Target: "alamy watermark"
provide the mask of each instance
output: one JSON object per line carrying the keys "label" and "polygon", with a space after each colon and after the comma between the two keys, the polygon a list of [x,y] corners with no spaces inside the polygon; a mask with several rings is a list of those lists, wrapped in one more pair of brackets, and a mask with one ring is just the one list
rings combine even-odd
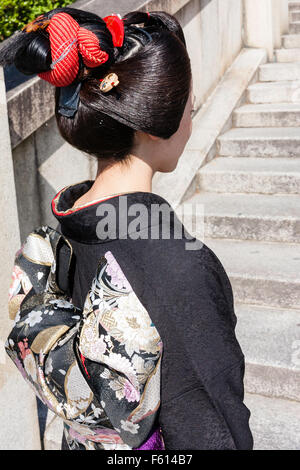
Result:
{"label": "alamy watermark", "polygon": [[104,240],[110,238],[131,239],[135,240],[140,239],[161,239],[165,240],[174,239],[184,239],[186,250],[198,250],[202,248],[204,236],[204,204],[186,203],[180,205],[176,211],[167,203],[156,204],[128,203],[128,197],[125,195],[118,198],[118,208],[111,202],[103,203],[97,207],[96,215],[99,219],[96,229],[97,239]]}

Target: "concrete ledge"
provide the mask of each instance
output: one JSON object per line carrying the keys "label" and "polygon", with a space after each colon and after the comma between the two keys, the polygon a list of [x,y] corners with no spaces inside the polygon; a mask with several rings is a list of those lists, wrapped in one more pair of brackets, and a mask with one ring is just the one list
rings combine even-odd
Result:
{"label": "concrete ledge", "polygon": [[290,12],[300,10],[300,2],[298,1],[289,1],[289,10]]}
{"label": "concrete ledge", "polygon": [[300,301],[300,277],[299,272],[300,260],[295,254],[299,249],[299,244],[291,244],[279,242],[270,242],[238,240],[209,239],[205,237],[202,241],[210,247],[219,258],[223,265],[231,281],[236,302],[243,303],[267,306],[278,308],[299,309]]}
{"label": "concrete ledge", "polygon": [[276,49],[275,52],[276,59],[278,63],[285,63],[296,62],[300,61],[300,48],[296,47],[297,48],[288,48]]}
{"label": "concrete ledge", "polygon": [[55,89],[52,85],[38,77],[35,77],[24,84],[20,85],[7,93],[7,101],[9,124],[12,149],[16,147],[23,141],[39,128],[53,116],[55,111]]}
{"label": "concrete ledge", "polygon": [[247,101],[250,103],[274,103],[295,103],[300,102],[300,80],[288,81],[268,82],[260,82],[252,85],[248,87],[247,96]]}
{"label": "concrete ledge", "polygon": [[300,63],[269,63],[261,66],[259,73],[259,81],[266,82],[300,80]]}
{"label": "concrete ledge", "polygon": [[295,22],[290,22],[289,28],[289,32],[292,34],[299,34],[300,32],[300,21],[293,21]]}
{"label": "concrete ledge", "polygon": [[245,404],[251,412],[250,421],[250,426],[254,439],[254,450],[299,450],[299,443],[300,425],[299,420],[300,406],[299,402],[276,398],[271,398],[250,393],[245,393]]}
{"label": "concrete ledge", "polygon": [[296,401],[300,401],[299,392],[300,371],[292,370],[281,367],[275,367],[259,364],[255,364],[247,363],[245,369],[245,378],[244,385],[247,392],[262,395],[279,398],[285,398]]}
{"label": "concrete ledge", "polygon": [[246,365],[245,378],[246,390],[253,393],[259,393],[266,396],[283,397],[298,401],[300,401],[299,385],[300,371],[300,365],[298,357],[299,343],[298,329],[300,310],[273,308],[235,303],[235,312],[237,316],[236,335],[245,356]]}
{"label": "concrete ledge", "polygon": [[[204,233],[207,238],[249,240],[253,240],[257,241],[299,243],[300,223],[300,199],[298,195],[285,195],[243,194],[234,194],[206,192],[200,192],[187,201],[191,204],[202,206],[204,210]],[[194,218],[195,225],[197,216],[195,213]]]}
{"label": "concrete ledge", "polygon": [[248,86],[254,79],[259,66],[267,61],[267,55],[265,49],[248,49],[244,48],[240,53],[233,63],[226,72],[214,91],[194,118],[194,130],[185,150],[178,163],[177,167],[172,173],[166,174],[159,173],[154,176],[153,183],[153,191],[166,198],[175,208],[184,200],[186,193],[199,169],[207,160],[209,155],[214,152],[214,147],[217,137],[223,132],[231,118],[233,111],[240,103]]}
{"label": "concrete ledge", "polygon": [[246,157],[267,157],[271,158],[276,157],[300,158],[300,152],[299,147],[300,139],[298,127],[250,127],[248,128],[233,128],[218,138],[219,152],[219,156]]}
{"label": "concrete ledge", "polygon": [[[144,1],[141,6],[136,9],[143,11],[165,11],[169,13],[170,14],[174,15],[190,1],[191,0],[147,0],[149,1]],[[127,12],[128,11],[128,7],[126,7]]]}
{"label": "concrete ledge", "polygon": [[267,104],[247,104],[235,110],[233,118],[233,123],[234,127],[298,127],[300,124],[300,103],[269,103]]}
{"label": "concrete ledge", "polygon": [[271,159],[269,158],[250,157],[246,158],[242,157],[219,157],[214,159],[199,171],[196,189],[200,191],[207,191],[221,193],[247,193],[274,194],[278,193],[285,194],[300,194],[300,171],[298,159],[282,158]]}
{"label": "concrete ledge", "polygon": [[295,48],[300,47],[300,35],[296,34],[295,35],[289,34],[287,35],[283,35],[282,37],[282,41],[283,47],[288,48]]}

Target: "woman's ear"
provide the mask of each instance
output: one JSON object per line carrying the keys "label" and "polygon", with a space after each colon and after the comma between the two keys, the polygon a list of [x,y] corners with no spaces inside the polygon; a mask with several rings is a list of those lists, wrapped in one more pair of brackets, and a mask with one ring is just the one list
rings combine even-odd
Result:
{"label": "woman's ear", "polygon": [[139,130],[135,132],[135,137],[136,141],[147,141],[148,139],[157,141],[157,140],[161,139],[159,137],[155,136],[152,135],[143,131],[139,131]]}
{"label": "woman's ear", "polygon": [[160,138],[161,137],[154,136],[150,134],[147,134],[150,139],[155,140],[159,140]]}

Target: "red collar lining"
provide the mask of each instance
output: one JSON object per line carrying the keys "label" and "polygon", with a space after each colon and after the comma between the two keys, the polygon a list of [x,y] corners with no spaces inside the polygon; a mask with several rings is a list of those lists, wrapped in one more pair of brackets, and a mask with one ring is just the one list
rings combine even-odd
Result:
{"label": "red collar lining", "polygon": [[81,207],[76,208],[74,209],[70,209],[66,211],[58,211],[56,208],[57,203],[62,192],[68,188],[64,188],[53,198],[52,203],[52,209],[55,215],[62,217],[65,216],[69,215],[84,209],[105,201],[119,196],[119,194],[111,196],[105,197],[107,198],[97,200],[89,204],[89,203]]}

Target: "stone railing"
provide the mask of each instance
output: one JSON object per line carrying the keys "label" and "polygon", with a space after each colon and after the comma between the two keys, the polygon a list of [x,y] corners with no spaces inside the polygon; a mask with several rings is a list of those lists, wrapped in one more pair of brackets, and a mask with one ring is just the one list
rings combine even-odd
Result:
{"label": "stone railing", "polygon": [[[0,345],[0,404],[1,410],[0,449],[39,449],[40,445],[35,399],[32,393],[3,351],[3,345],[12,324],[7,311],[7,295],[14,255],[27,234],[38,225],[47,224],[56,227],[56,222],[51,213],[50,202],[57,191],[66,185],[95,177],[96,161],[67,144],[58,133],[54,113],[54,88],[36,76],[5,92],[4,71],[0,68],[0,131],[1,137],[0,172],[1,210],[2,222],[0,232],[1,262],[0,281],[1,328]],[[261,48],[267,50],[269,61],[273,60],[274,47],[278,47],[281,34],[288,31],[288,0],[152,0],[144,2],[140,0],[80,0],[71,6],[95,12],[102,16],[115,12],[123,15],[130,11],[138,9],[148,11],[163,10],[175,15],[183,27],[192,64],[194,91],[196,98],[196,107],[200,109],[244,47]]]}

